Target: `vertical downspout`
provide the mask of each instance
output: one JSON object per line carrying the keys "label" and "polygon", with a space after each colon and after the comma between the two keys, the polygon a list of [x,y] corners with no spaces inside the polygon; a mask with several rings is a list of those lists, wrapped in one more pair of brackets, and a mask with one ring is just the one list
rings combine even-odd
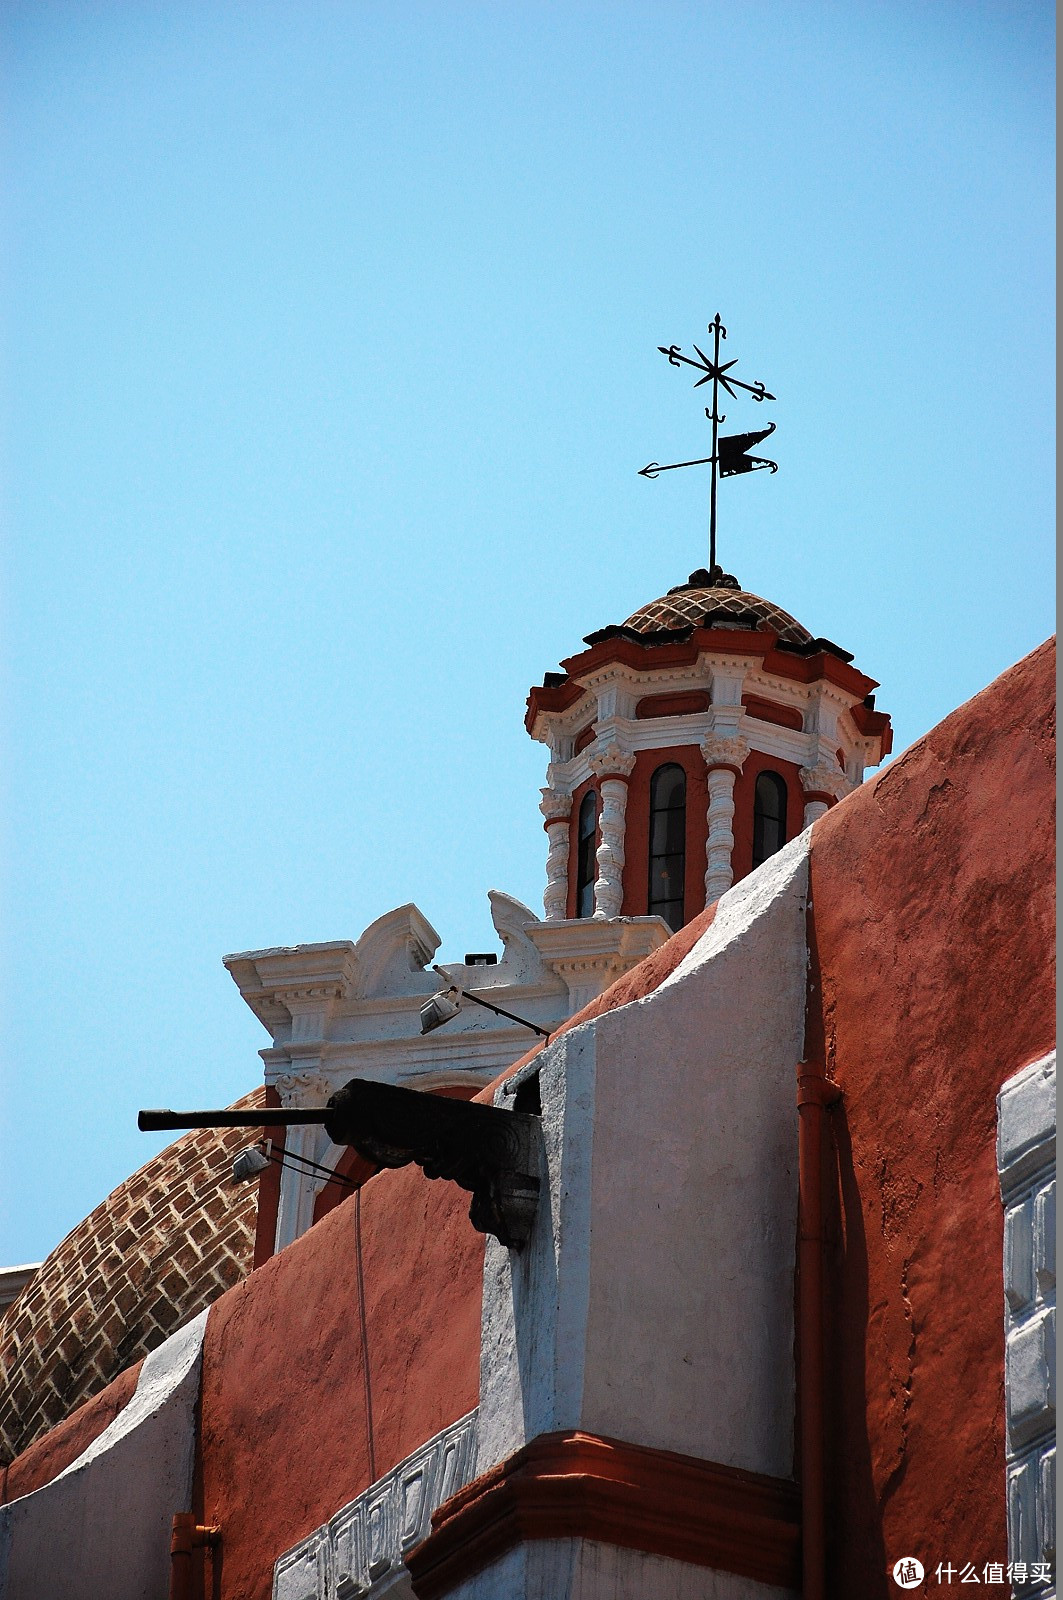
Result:
{"label": "vertical downspout", "polygon": [[825,1600],[824,1378],[824,1248],[822,1166],[824,1110],[841,1099],[841,1092],[827,1078],[823,1069],[803,1061],[798,1067],[797,1100],[799,1123],[799,1294],[798,1298],[799,1386],[802,1528],[802,1600]]}
{"label": "vertical downspout", "polygon": [[193,1600],[193,1554],[196,1549],[217,1546],[221,1530],[215,1526],[204,1526],[198,1524],[194,1513],[176,1513],[172,1519],[171,1548],[171,1564],[169,1600]]}

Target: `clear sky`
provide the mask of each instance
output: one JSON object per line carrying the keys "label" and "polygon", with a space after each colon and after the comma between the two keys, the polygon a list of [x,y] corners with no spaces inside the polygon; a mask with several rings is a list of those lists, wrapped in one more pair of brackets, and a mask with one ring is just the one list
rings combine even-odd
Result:
{"label": "clear sky", "polygon": [[[1052,6],[1015,0],[703,0],[699,3],[388,3],[9,0],[0,13],[4,117],[3,412],[6,1026],[1,1264],[38,1259],[163,1141],[136,1132],[140,1105],[223,1105],[260,1081],[264,1034],[219,962],[226,951],[357,935],[384,910],[413,899],[443,936],[442,960],[494,946],[486,890],[501,887],[540,910],[546,846],[537,807],[546,754],[522,729],[526,690],[581,643],[706,563],[706,479],[696,470],[644,481],[639,466],[707,454],[703,399],[655,347],[692,344],[718,309],[740,374],[774,392],[778,470],[721,486],[720,557],[742,582],[853,652],[895,720],[898,752],[1052,631]],[[729,407],[738,431],[768,419],[748,400]]]}

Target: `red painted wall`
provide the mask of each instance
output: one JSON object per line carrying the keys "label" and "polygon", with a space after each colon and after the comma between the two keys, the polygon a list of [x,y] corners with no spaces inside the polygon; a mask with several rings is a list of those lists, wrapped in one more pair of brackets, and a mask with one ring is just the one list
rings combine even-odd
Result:
{"label": "red painted wall", "polygon": [[995,1165],[996,1093],[1003,1080],[1053,1046],[1053,900],[1054,646],[1050,642],[999,679],[817,824],[811,843],[809,1055],[819,1055],[845,1095],[832,1117],[838,1166],[827,1320],[829,1594],[839,1600],[884,1600],[895,1591],[886,1569],[901,1555],[917,1554],[934,1577],[926,1592],[946,1592],[933,1575],[938,1561],[1006,1561],[1003,1390],[1002,1214]]}
{"label": "red painted wall", "polygon": [[[205,1334],[195,1510],[222,1530],[221,1547],[207,1562],[206,1594],[217,1600],[268,1600],[275,1558],[319,1525],[418,1446],[478,1404],[483,1238],[468,1221],[469,1196],[452,1183],[430,1181],[414,1167],[378,1173],[360,1191],[366,1346],[362,1341],[358,1278],[358,1196],[348,1199],[213,1305]],[[370,1471],[365,1376],[369,1371],[375,1471]]]}

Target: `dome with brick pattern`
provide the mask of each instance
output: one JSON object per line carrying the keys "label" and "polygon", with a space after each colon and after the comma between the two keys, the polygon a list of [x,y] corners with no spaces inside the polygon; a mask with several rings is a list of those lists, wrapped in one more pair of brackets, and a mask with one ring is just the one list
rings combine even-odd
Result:
{"label": "dome with brick pattern", "polygon": [[710,573],[703,568],[692,573],[687,583],[670,589],[667,595],[640,607],[623,625],[641,634],[712,625],[768,626],[784,641],[799,645],[811,642],[813,636],[795,619],[776,605],[739,587],[737,580],[717,567]]}
{"label": "dome with brick pattern", "polygon": [[[248,1129],[197,1129],[174,1141],[117,1188],[57,1246],[0,1319],[0,1458],[11,1460],[244,1277],[252,1267],[258,1185],[232,1182],[233,1157],[249,1143]],[[241,1108],[258,1108],[266,1095],[261,1087],[235,1103]]]}

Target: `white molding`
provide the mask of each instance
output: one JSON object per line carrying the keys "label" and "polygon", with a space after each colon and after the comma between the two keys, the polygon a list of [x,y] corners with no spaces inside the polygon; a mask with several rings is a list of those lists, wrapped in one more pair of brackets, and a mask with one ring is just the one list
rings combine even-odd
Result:
{"label": "white molding", "polygon": [[[1056,1286],[1055,1259],[1055,1204],[1056,1064],[1054,1051],[1020,1070],[1003,1085],[998,1095],[997,1165],[1004,1211],[1005,1386],[1007,1522],[1009,1560],[1033,1565],[1051,1563],[1055,1554]],[[1046,1600],[1055,1594],[1055,1582],[1034,1580],[1021,1591]]]}
{"label": "white molding", "polygon": [[105,1430],[68,1466],[40,1488],[0,1507],[0,1600],[52,1600],[63,1595],[106,1595],[109,1600],[138,1600],[167,1592],[170,1565],[169,1544],[173,1512],[190,1506],[193,1482],[195,1410],[199,1392],[203,1335],[208,1314],[205,1310],[145,1357],[133,1396]]}
{"label": "white molding", "polygon": [[471,1479],[476,1446],[477,1416],[475,1409],[437,1434],[351,1502],[340,1508],[326,1523],[279,1557],[274,1566],[272,1600],[373,1600],[387,1593],[412,1594],[404,1561],[406,1554],[429,1535],[432,1512]]}

